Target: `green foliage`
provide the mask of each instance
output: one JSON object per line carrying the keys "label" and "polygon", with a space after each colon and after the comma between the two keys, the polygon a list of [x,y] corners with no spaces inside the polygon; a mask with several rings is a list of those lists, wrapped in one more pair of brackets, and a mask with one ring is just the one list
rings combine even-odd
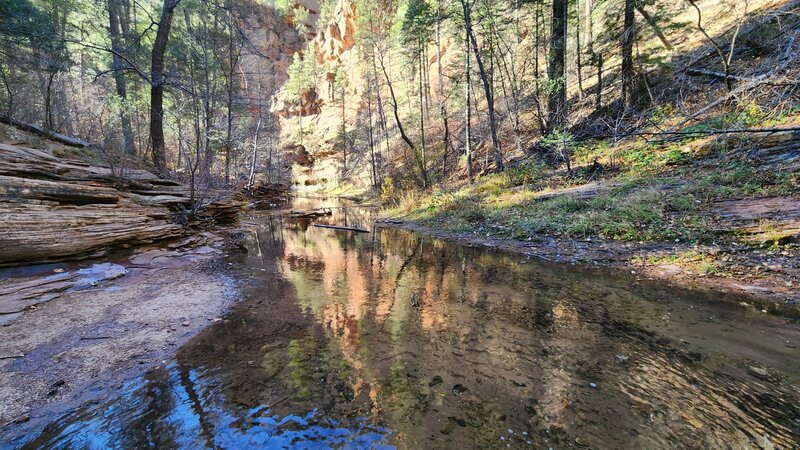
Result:
{"label": "green foliage", "polygon": [[386,176],[381,184],[379,197],[381,202],[385,205],[396,205],[398,200],[397,195],[397,190],[394,181],[392,177]]}
{"label": "green foliage", "polygon": [[576,142],[574,136],[566,130],[561,129],[559,130],[555,130],[550,133],[542,138],[542,144],[548,147],[556,148],[559,147],[566,147],[570,148],[575,146]]}
{"label": "green foliage", "polygon": [[[51,72],[65,70],[68,57],[66,46],[64,40],[60,39],[58,25],[51,14],[37,7],[29,0],[0,0],[0,37],[5,41],[6,51],[11,44],[19,49],[26,49],[30,52],[45,57],[28,59],[28,64],[35,65]],[[51,7],[57,7],[54,3]]]}
{"label": "green foliage", "polygon": [[664,104],[660,104],[655,107],[651,116],[651,120],[652,120],[654,124],[662,124],[669,120],[675,113],[675,106],[671,103]]}
{"label": "green foliage", "polygon": [[297,101],[303,94],[316,85],[317,79],[317,71],[315,62],[312,57],[305,57],[305,55],[311,55],[315,54],[315,49],[311,48],[311,44],[308,44],[305,54],[295,53],[292,63],[288,69],[288,79],[284,87],[284,91],[289,101]]}
{"label": "green foliage", "polygon": [[512,186],[526,185],[527,184],[536,181],[545,172],[545,167],[543,164],[536,162],[528,162],[517,166],[511,167],[506,170],[506,174]]}
{"label": "green foliage", "polygon": [[647,144],[631,146],[621,152],[621,156],[627,163],[636,168],[649,168],[653,167],[657,159],[655,147]]}
{"label": "green foliage", "polygon": [[274,0],[274,7],[281,15],[286,16],[292,15],[295,4],[295,0]]}
{"label": "green foliage", "polygon": [[[336,1],[332,0],[322,0],[320,3],[320,9],[318,23],[323,25],[333,21],[336,4]],[[357,9],[361,12],[361,7]]]}
{"label": "green foliage", "polygon": [[402,22],[403,40],[407,43],[412,43],[416,44],[420,41],[427,40],[431,32],[431,27],[435,16],[433,10],[426,0],[407,0]]}
{"label": "green foliage", "polygon": [[561,129],[557,129],[542,137],[541,143],[546,147],[552,149],[570,168],[571,151],[576,145],[575,137],[568,131]]}

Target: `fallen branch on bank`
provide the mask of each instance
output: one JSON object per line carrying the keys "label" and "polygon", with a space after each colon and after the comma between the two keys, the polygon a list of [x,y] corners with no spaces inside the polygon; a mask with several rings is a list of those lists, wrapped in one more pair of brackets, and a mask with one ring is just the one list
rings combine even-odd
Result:
{"label": "fallen branch on bank", "polygon": [[749,81],[730,91],[726,94],[711,102],[699,110],[689,116],[672,129],[678,128],[693,120],[709,111],[715,107],[744,92],[766,84],[770,84],[771,78],[781,72],[797,58],[797,52],[794,51],[794,45],[800,31],[796,31],[789,39],[779,59],[777,65],[765,73],[754,77]]}
{"label": "fallen branch on bank", "polygon": [[718,78],[723,80],[727,79],[732,81],[743,82],[755,82],[775,86],[787,86],[800,84],[800,80],[794,79],[779,78],[777,79],[767,79],[763,80],[756,77],[746,77],[734,75],[716,71],[701,69],[687,69],[686,74],[693,76],[705,76],[714,78]]}
{"label": "fallen branch on bank", "polygon": [[622,133],[614,135],[605,135],[593,136],[589,139],[623,138],[627,137],[640,136],[687,136],[691,137],[729,134],[753,134],[762,133],[767,135],[771,134],[787,132],[800,133],[800,127],[786,127],[784,128],[746,128],[736,129],[714,130],[695,130],[673,131],[636,132]]}
{"label": "fallen branch on bank", "polygon": [[21,121],[5,116],[0,116],[0,123],[4,123],[15,127],[21,130],[32,133],[57,142],[70,146],[81,148],[93,147],[92,143],[76,138],[52,131],[48,130],[43,127],[33,124]]}

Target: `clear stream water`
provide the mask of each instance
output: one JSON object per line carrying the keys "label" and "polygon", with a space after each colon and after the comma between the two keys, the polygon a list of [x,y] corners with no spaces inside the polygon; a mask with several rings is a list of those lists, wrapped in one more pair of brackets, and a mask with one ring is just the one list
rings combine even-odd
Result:
{"label": "clear stream water", "polygon": [[229,254],[230,271],[243,283],[243,298],[223,321],[216,322],[179,350],[174,360],[16,439],[9,447],[40,448],[411,448],[799,448],[800,437],[800,325],[744,307],[724,305],[717,294],[694,292],[587,267],[551,264],[521,256],[462,246],[399,230],[372,228],[370,210],[308,200],[293,207],[335,206],[334,215],[320,222],[370,229],[362,234],[310,227],[307,221],[266,214],[256,218],[258,230],[247,239],[247,252]]}

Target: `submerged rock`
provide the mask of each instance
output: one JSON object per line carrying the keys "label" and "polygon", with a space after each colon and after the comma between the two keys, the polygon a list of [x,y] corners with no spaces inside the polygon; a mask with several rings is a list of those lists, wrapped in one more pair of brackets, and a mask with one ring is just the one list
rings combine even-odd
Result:
{"label": "submerged rock", "polygon": [[747,372],[751,375],[761,380],[771,382],[775,382],[780,381],[781,375],[769,369],[763,367],[755,366],[747,366]]}

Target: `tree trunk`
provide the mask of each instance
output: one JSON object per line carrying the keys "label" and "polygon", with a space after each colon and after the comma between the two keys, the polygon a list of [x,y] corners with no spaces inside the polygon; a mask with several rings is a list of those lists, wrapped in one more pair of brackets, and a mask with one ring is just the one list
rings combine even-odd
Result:
{"label": "tree trunk", "polygon": [[368,90],[366,98],[367,99],[368,127],[368,142],[370,153],[371,169],[373,184],[373,188],[378,189],[380,182],[378,177],[376,160],[375,149],[375,144],[373,124],[373,112],[371,95],[372,97],[372,90],[376,88],[373,84],[374,80],[368,79]]}
{"label": "tree trunk", "polygon": [[416,153],[416,149],[413,143],[407,135],[400,120],[398,108],[398,104],[394,90],[383,60],[382,55],[379,59],[380,65],[387,83],[390,93],[390,97],[392,102],[393,114],[397,126],[403,140],[412,152]]}
{"label": "tree trunk", "polygon": [[152,149],[152,158],[154,170],[161,175],[166,171],[166,155],[163,123],[164,71],[164,58],[169,37],[174,10],[181,0],[164,0],[161,16],[153,46],[151,62],[151,93],[150,116],[150,134]]}
{"label": "tree trunk", "polygon": [[469,32],[465,30],[465,104],[465,150],[467,161],[466,160],[468,178],[469,182],[473,182],[471,143],[471,66],[470,45]]}
{"label": "tree trunk", "polygon": [[504,166],[500,143],[497,134],[494,109],[494,100],[491,86],[482,59],[474,32],[472,28],[470,9],[465,0],[461,0],[464,14],[465,24],[467,35],[472,44],[473,52],[477,62],[482,83],[487,103],[490,130],[492,139],[493,148],[492,152],[497,171],[504,171]]}
{"label": "tree trunk", "polygon": [[580,9],[578,6],[576,13],[578,17],[575,36],[576,40],[576,72],[579,91],[579,99],[583,100],[585,93],[583,83],[583,70],[582,51],[581,44],[582,42],[581,37],[582,27],[580,17]]}
{"label": "tree trunk", "polygon": [[447,161],[448,153],[451,147],[448,115],[446,107],[446,96],[444,92],[443,72],[442,67],[441,34],[442,7],[441,0],[437,6],[436,31],[437,61],[437,77],[438,75],[437,86],[440,114],[443,124],[444,138],[444,151],[442,159],[442,176],[445,176],[447,171]]}
{"label": "tree trunk", "polygon": [[391,162],[390,148],[390,144],[387,121],[380,90],[380,85],[378,82],[379,74],[378,76],[374,44],[371,49],[371,56],[373,72],[373,77],[375,81],[377,108],[378,106],[378,114],[386,145],[386,161]]}
{"label": "tree trunk", "polygon": [[55,128],[53,116],[52,93],[52,88],[53,82],[57,72],[52,71],[47,74],[47,79],[44,98],[45,108],[45,122],[48,129],[54,130]]}
{"label": "tree trunk", "polygon": [[226,111],[226,130],[225,153],[225,176],[226,184],[230,182],[231,150],[233,143],[232,137],[233,115],[234,74],[239,59],[240,53],[239,48],[235,53],[234,38],[234,25],[233,21],[235,20],[228,4],[226,2],[226,10],[228,21],[228,31],[229,35],[228,46],[228,69],[226,73],[226,91],[227,96]]}
{"label": "tree trunk", "polygon": [[347,140],[346,117],[345,101],[346,91],[344,77],[347,75],[343,75],[341,89],[341,111],[342,115],[341,130],[341,134],[343,153],[343,169],[342,174],[344,178],[347,168],[347,150],[348,144]]}
{"label": "tree trunk", "polygon": [[547,131],[551,132],[561,127],[565,124],[567,116],[567,100],[566,85],[567,81],[566,64],[567,16],[567,0],[553,0],[552,8],[550,49],[548,56],[548,77],[551,85],[548,91],[548,118]]}
{"label": "tree trunk", "polygon": [[535,53],[533,58],[534,70],[534,87],[537,118],[540,133],[545,134],[547,130],[547,126],[544,112],[541,103],[542,96],[541,89],[541,85],[540,68],[539,64],[540,60],[540,27],[543,17],[541,3],[537,3],[536,8],[534,24],[534,47]]}
{"label": "tree trunk", "polygon": [[640,5],[635,5],[635,8],[645,20],[652,29],[658,38],[667,50],[674,50],[672,46],[664,34],[663,31],[654,18]]}
{"label": "tree trunk", "polygon": [[597,56],[597,88],[595,108],[597,110],[601,109],[602,103],[603,81],[603,65],[604,61],[603,54],[599,53]]}
{"label": "tree trunk", "polygon": [[249,193],[253,189],[255,180],[255,171],[257,158],[258,140],[259,134],[261,130],[262,120],[262,114],[259,109],[259,116],[257,120],[253,142],[253,147],[252,156],[249,175],[248,178],[247,189]]}
{"label": "tree trunk", "polygon": [[123,138],[123,149],[125,154],[130,155],[134,155],[136,151],[134,143],[133,132],[130,118],[127,111],[127,89],[123,69],[124,64],[121,55],[123,48],[122,32],[120,20],[120,9],[119,0],[108,0],[107,4],[109,17],[109,30],[112,48],[112,67],[116,90],[121,102],[119,114]]}
{"label": "tree trunk", "polygon": [[424,74],[425,70],[424,65],[424,51],[422,51],[423,45],[420,39],[419,45],[420,47],[420,52],[418,52],[419,66],[418,80],[419,88],[420,126],[421,159],[420,164],[420,169],[423,181],[423,187],[428,188],[428,183],[426,157],[425,126],[425,108],[424,79]]}
{"label": "tree trunk", "polygon": [[633,107],[635,103],[633,92],[634,90],[634,78],[633,49],[635,38],[635,22],[634,9],[635,0],[625,0],[624,13],[624,22],[621,45],[622,51],[621,76],[622,86],[620,101],[620,106],[625,109],[629,109]]}

